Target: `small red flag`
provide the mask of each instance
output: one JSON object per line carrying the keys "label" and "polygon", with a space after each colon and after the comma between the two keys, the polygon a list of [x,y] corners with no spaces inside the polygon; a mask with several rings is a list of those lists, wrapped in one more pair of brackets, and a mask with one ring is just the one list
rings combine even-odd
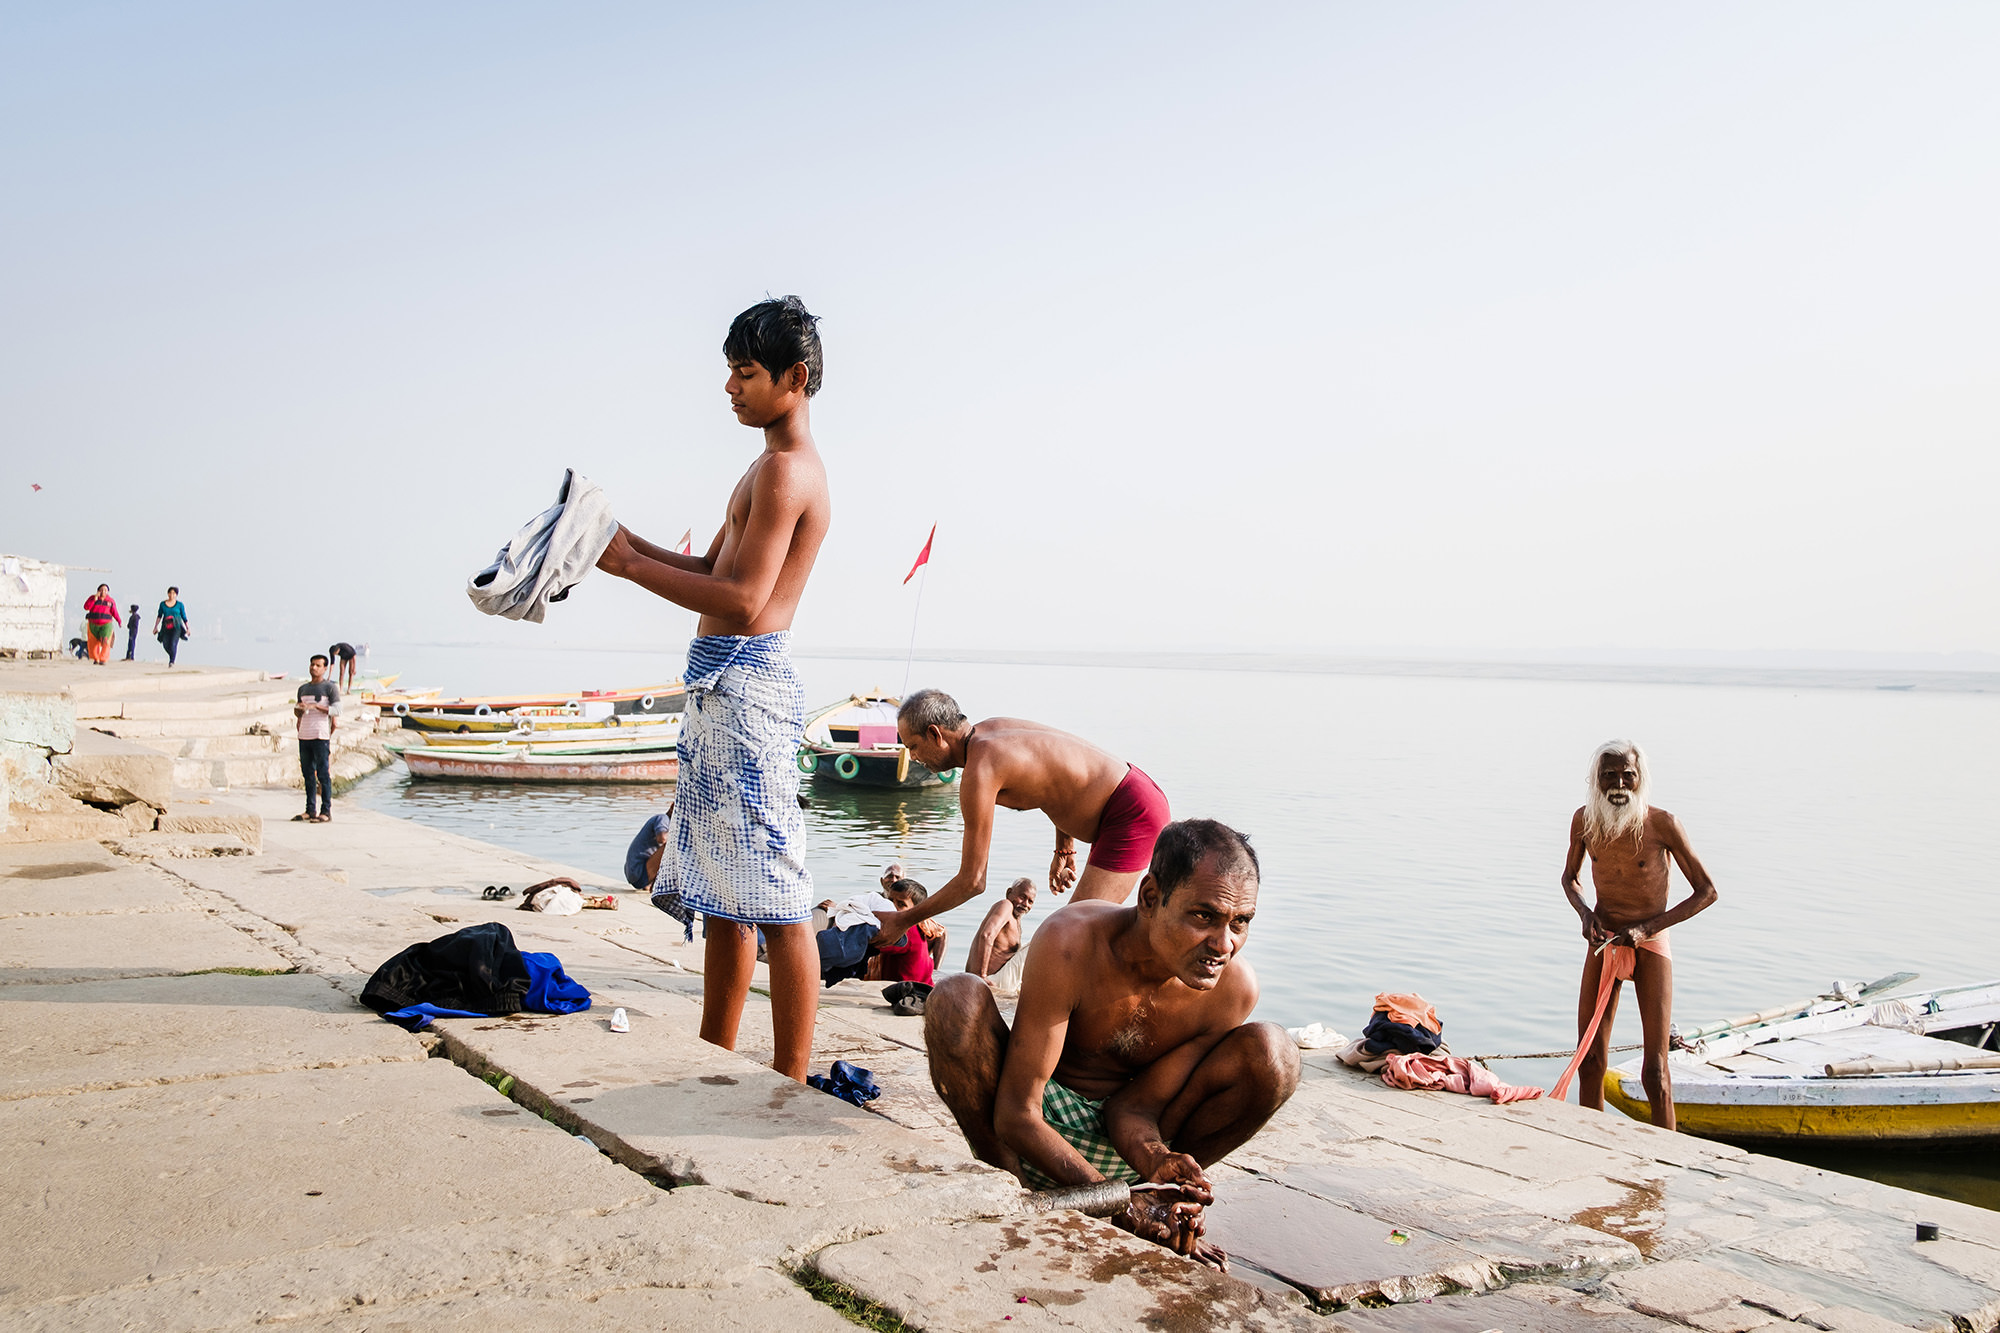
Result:
{"label": "small red flag", "polygon": [[690,528],[683,536],[678,549],[678,553],[686,555],[691,555],[691,543],[692,533]]}
{"label": "small red flag", "polygon": [[923,548],[902,583],[906,585],[914,577],[918,570],[927,564],[930,558],[935,535],[936,525],[934,524]]}
{"label": "small red flag", "polygon": [[33,491],[38,492],[42,489],[41,484],[31,483],[31,487]]}

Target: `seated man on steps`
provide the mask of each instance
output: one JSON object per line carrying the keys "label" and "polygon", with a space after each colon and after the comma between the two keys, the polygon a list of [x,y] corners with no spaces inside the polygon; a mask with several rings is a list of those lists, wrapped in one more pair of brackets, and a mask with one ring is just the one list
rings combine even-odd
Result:
{"label": "seated man on steps", "polygon": [[1213,820],[1187,820],[1165,826],[1133,907],[1098,901],[1077,902],[1051,916],[1037,934],[1011,1031],[985,982],[969,973],[947,977],[927,1001],[925,1035],[933,1083],[979,1159],[1013,1172],[1029,1188],[1081,1185],[1110,1179],[1178,1187],[1142,1196],[1116,1222],[1127,1229],[1220,1268],[1224,1256],[1201,1240],[1200,1207],[1213,1199],[1204,1170],[1253,1136],[1296,1089],[1300,1067],[1296,1046],[1275,1024],[1246,1022],[1259,997],[1256,977],[1240,957],[1259,894],[1258,859],[1244,836]]}

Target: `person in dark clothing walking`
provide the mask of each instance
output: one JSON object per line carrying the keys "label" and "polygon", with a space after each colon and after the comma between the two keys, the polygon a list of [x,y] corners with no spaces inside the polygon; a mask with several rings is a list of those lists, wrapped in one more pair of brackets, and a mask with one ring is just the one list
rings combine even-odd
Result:
{"label": "person in dark clothing walking", "polygon": [[[330,822],[331,781],[330,768],[331,741],[340,705],[339,689],[327,678],[328,658],[317,654],[310,659],[310,680],[298,687],[294,711],[297,719],[300,762],[305,795],[305,813],[294,817],[293,822]],[[315,813],[316,791],[318,808]]]}
{"label": "person in dark clothing walking", "polygon": [[158,606],[154,630],[159,642],[167,654],[170,667],[176,665],[178,645],[190,636],[186,605],[178,601],[178,587],[169,587],[165,598]]}
{"label": "person in dark clothing walking", "polygon": [[127,623],[128,639],[127,652],[124,661],[134,661],[136,652],[136,638],[141,620],[139,603],[132,603],[130,607]]}

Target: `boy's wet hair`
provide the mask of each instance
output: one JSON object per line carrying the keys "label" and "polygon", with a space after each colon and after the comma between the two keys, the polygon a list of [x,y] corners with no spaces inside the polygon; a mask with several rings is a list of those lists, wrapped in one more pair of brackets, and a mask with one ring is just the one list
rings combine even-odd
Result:
{"label": "boy's wet hair", "polygon": [[811,315],[796,295],[759,302],[735,318],[722,345],[725,357],[732,365],[753,361],[763,366],[774,380],[788,373],[792,366],[802,363],[807,367],[806,395],[815,396],[822,384],[823,359],[821,345],[816,330],[817,317]]}
{"label": "boy's wet hair", "polygon": [[1163,904],[1180,885],[1189,880],[1204,861],[1211,856],[1216,857],[1216,869],[1223,874],[1249,874],[1251,878],[1262,881],[1258,857],[1247,836],[1215,820],[1191,819],[1169,823],[1158,836],[1149,870],[1160,889]]}
{"label": "boy's wet hair", "polygon": [[889,893],[904,892],[909,894],[916,904],[921,904],[927,899],[928,893],[927,889],[918,882],[907,878],[897,880],[890,888]]}

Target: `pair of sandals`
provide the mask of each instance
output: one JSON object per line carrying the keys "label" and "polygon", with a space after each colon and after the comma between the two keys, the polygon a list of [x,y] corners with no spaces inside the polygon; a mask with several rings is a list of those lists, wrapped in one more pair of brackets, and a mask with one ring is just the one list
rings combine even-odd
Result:
{"label": "pair of sandals", "polygon": [[920,1016],[924,1014],[927,1000],[933,986],[919,982],[903,981],[886,986],[882,993],[894,1013],[904,1016]]}
{"label": "pair of sandals", "polygon": [[320,823],[331,822],[331,814],[317,815],[303,813],[293,816],[290,822],[301,822]]}
{"label": "pair of sandals", "polygon": [[484,900],[491,901],[499,901],[514,896],[516,891],[509,886],[504,885],[498,886],[488,885],[481,895]]}

